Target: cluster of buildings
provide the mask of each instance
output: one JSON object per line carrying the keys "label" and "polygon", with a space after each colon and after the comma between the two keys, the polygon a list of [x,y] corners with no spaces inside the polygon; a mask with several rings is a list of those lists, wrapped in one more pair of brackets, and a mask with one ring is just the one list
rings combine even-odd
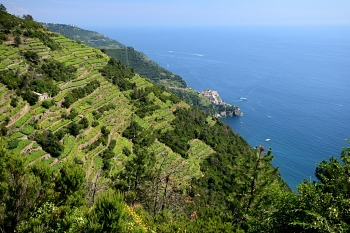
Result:
{"label": "cluster of buildings", "polygon": [[214,104],[219,106],[218,110],[219,110],[216,116],[220,118],[221,117],[225,117],[229,116],[231,117],[235,115],[238,116],[242,116],[243,114],[240,110],[240,108],[236,107],[233,106],[224,102],[219,95],[217,91],[209,90],[211,89],[207,89],[201,92],[200,93],[200,94],[210,100]]}
{"label": "cluster of buildings", "polygon": [[207,89],[201,92],[200,93],[200,94],[208,99],[213,103],[217,105],[224,105],[225,103],[221,98],[218,93],[217,91],[209,90],[211,89]]}

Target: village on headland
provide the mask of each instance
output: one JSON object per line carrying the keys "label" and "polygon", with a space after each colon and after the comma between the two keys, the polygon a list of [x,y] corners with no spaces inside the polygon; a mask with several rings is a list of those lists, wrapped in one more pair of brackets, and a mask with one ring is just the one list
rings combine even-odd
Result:
{"label": "village on headland", "polygon": [[217,114],[216,115],[218,118],[230,116],[230,117],[235,116],[242,116],[243,114],[240,110],[240,108],[229,104],[224,102],[219,95],[220,94],[216,91],[208,89],[207,89],[199,93],[205,97],[211,102],[219,107],[219,110]]}

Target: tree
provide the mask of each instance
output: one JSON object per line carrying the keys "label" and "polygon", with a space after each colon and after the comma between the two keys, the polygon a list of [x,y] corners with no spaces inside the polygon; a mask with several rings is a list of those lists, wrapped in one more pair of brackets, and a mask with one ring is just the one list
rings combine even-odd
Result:
{"label": "tree", "polygon": [[19,47],[20,44],[22,44],[22,41],[20,37],[18,36],[17,35],[14,39],[15,45],[17,47]]}
{"label": "tree", "polygon": [[31,167],[25,166],[25,164],[22,155],[9,153],[5,148],[4,142],[0,138],[0,201],[1,205],[0,212],[0,232],[15,232],[18,227],[31,216],[34,210],[41,207],[44,202],[53,198],[54,196],[52,190],[54,182],[54,170],[47,164],[40,163]]}
{"label": "tree", "polygon": [[320,163],[316,169],[316,176],[320,181],[309,181],[305,180],[297,187],[299,195],[289,193],[277,198],[276,210],[271,217],[271,228],[267,231],[278,232],[349,232],[350,230],[350,166],[350,146],[342,150],[340,159],[342,163],[332,156],[328,162],[324,160]]}
{"label": "tree", "polygon": [[22,18],[25,20],[32,21],[34,20],[32,16],[29,14],[24,14]]}
{"label": "tree", "polygon": [[254,217],[258,217],[261,213],[270,209],[269,203],[271,199],[270,191],[273,186],[274,178],[278,178],[278,169],[273,167],[270,163],[272,161],[273,157],[271,149],[266,153],[264,153],[265,148],[261,146],[255,149],[255,156],[249,155],[237,158],[235,166],[232,170],[232,187],[235,189],[227,196],[227,201],[229,205],[229,209],[232,214],[233,222],[239,225],[243,224],[242,228],[248,228],[245,224],[252,220]]}
{"label": "tree", "polygon": [[73,136],[77,136],[79,134],[80,128],[79,124],[78,124],[74,122],[73,122],[69,124],[68,127],[69,133]]}
{"label": "tree", "polygon": [[3,12],[7,12],[7,11],[6,7],[2,4],[0,4],[0,11]]}
{"label": "tree", "polygon": [[84,232],[122,232],[125,228],[124,223],[125,219],[124,206],[123,196],[122,194],[111,189],[108,190],[99,195],[94,205],[92,211],[88,215],[87,220],[88,218],[88,223]]}
{"label": "tree", "polygon": [[136,147],[134,150],[135,156],[130,160],[129,160],[125,166],[124,170],[117,175],[116,180],[115,187],[120,190],[125,192],[125,197],[127,202],[133,204],[137,201],[145,204],[145,200],[152,197],[147,196],[149,195],[148,190],[151,186],[151,172],[155,162],[154,153],[148,153],[145,149],[141,149]]}
{"label": "tree", "polygon": [[82,205],[84,200],[83,198],[85,194],[84,184],[85,180],[85,173],[83,169],[75,164],[67,162],[63,166],[60,170],[59,174],[60,176],[56,184],[56,189],[59,194],[61,200],[66,200],[67,204],[73,206],[77,206]]}

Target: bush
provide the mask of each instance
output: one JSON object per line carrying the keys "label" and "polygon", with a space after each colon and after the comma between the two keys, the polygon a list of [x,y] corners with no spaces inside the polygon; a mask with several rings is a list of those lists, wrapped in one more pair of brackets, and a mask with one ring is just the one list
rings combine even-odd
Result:
{"label": "bush", "polygon": [[42,107],[43,107],[47,109],[48,109],[55,104],[54,100],[45,100],[41,103]]}
{"label": "bush", "polygon": [[15,140],[12,140],[8,143],[7,148],[10,150],[14,149],[18,146],[19,140],[17,139],[13,139]]}
{"label": "bush", "polygon": [[20,44],[22,44],[22,41],[20,37],[18,36],[17,35],[14,39],[15,45],[17,47],[19,47]]}
{"label": "bush", "polygon": [[18,99],[17,97],[13,97],[11,100],[10,105],[13,107],[17,107]]}
{"label": "bush", "polygon": [[36,52],[32,51],[28,51],[23,54],[27,61],[28,60],[30,62],[35,63],[33,64],[38,64],[39,62],[39,56]]}
{"label": "bush", "polygon": [[58,157],[63,151],[64,148],[58,140],[56,136],[50,131],[48,130],[49,131],[44,131],[44,132],[40,134],[38,132],[35,136],[35,141],[36,141],[42,146],[43,150],[44,150],[49,153],[54,157]]}
{"label": "bush", "polygon": [[73,122],[69,124],[68,127],[69,133],[73,136],[77,136],[79,134],[80,128],[78,124],[74,122]]}
{"label": "bush", "polygon": [[8,131],[9,130],[5,127],[7,126],[1,126],[0,131],[0,136],[6,136]]}
{"label": "bush", "polygon": [[33,133],[34,131],[34,127],[31,125],[27,125],[23,128],[22,132],[27,135],[29,135]]}
{"label": "bush", "polygon": [[93,126],[91,127],[95,127],[99,125],[99,122],[97,121],[93,121],[91,125]]}

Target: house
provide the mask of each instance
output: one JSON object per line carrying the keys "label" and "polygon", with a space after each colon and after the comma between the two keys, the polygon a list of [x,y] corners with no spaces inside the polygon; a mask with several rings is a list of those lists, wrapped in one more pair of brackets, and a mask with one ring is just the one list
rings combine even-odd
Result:
{"label": "house", "polygon": [[51,98],[49,94],[45,93],[42,94],[34,91],[32,92],[37,95],[39,97],[39,101],[41,101]]}

